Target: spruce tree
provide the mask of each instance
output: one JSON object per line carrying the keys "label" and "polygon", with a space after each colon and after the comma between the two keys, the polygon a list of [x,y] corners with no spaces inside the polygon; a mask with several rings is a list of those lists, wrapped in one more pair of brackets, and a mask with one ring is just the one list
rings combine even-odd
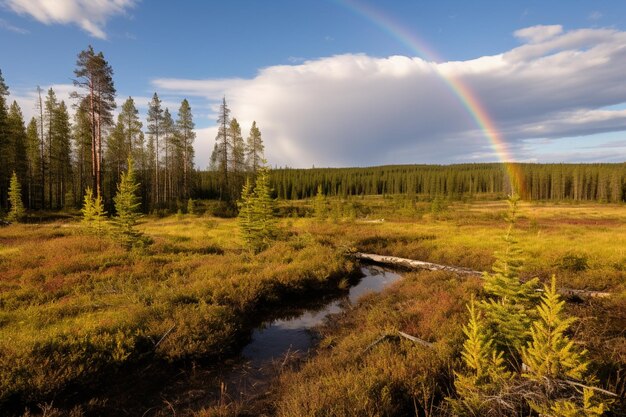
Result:
{"label": "spruce tree", "polygon": [[522,351],[522,358],[527,367],[525,377],[536,382],[538,387],[543,387],[543,396],[535,397],[529,403],[532,408],[541,415],[560,417],[601,416],[608,408],[600,399],[594,397],[593,391],[588,388],[584,388],[582,398],[572,394],[571,386],[563,384],[563,380],[581,380],[586,376],[589,364],[584,358],[587,350],[578,349],[566,333],[575,319],[566,317],[563,311],[564,301],[560,299],[556,289],[556,279],[553,275],[550,286],[545,286],[541,304],[537,308],[539,317],[533,324],[531,330],[532,339]]}
{"label": "spruce tree", "polygon": [[194,153],[193,144],[195,137],[193,117],[189,103],[185,98],[181,103],[178,113],[178,118],[176,122],[177,128],[180,138],[180,144],[182,152],[183,182],[183,197],[188,197],[190,193],[190,177],[193,170],[193,163]]}
{"label": "spruce tree", "polygon": [[218,130],[214,152],[210,159],[215,160],[215,164],[218,172],[220,188],[220,200],[224,201],[228,204],[232,202],[232,196],[229,194],[230,190],[230,161],[232,149],[232,145],[230,139],[230,111],[224,97],[219,111],[219,115],[217,120]]}
{"label": "spruce tree", "polygon": [[495,394],[500,393],[505,389],[512,376],[505,368],[503,354],[496,350],[483,320],[472,299],[467,307],[470,315],[468,324],[463,327],[463,331],[466,337],[461,355],[466,371],[462,372],[455,372],[455,386],[459,399],[448,399],[457,415],[477,415],[488,410],[495,408],[489,401]]}
{"label": "spruce tree", "polygon": [[247,177],[241,192],[241,197],[238,205],[239,207],[238,219],[240,231],[246,247],[252,249],[253,247],[253,234],[252,230],[253,226],[253,215],[254,195],[251,182],[249,177]]}
{"label": "spruce tree", "polygon": [[142,243],[142,236],[140,232],[136,230],[137,221],[141,216],[139,209],[141,204],[137,193],[140,185],[136,182],[132,159],[128,159],[128,170],[124,173],[122,173],[120,181],[118,185],[117,193],[114,199],[116,214],[114,221],[119,238],[123,246],[128,250]]}
{"label": "spruce tree", "polygon": [[252,190],[250,181],[248,177],[242,190],[242,194],[239,206],[240,211],[239,216],[239,224],[246,247],[254,252],[259,252],[268,247],[276,236],[276,220],[274,214],[274,209],[275,203],[271,195],[271,189],[269,183],[269,169],[263,165],[259,170],[256,180],[254,190]]}
{"label": "spruce tree", "polygon": [[8,120],[8,110],[6,98],[9,94],[9,90],[4,80],[0,70],[0,210],[6,208],[8,202],[7,198],[7,194],[10,182],[11,174],[13,170],[11,157],[12,151],[10,130]]}
{"label": "spruce tree", "polygon": [[191,198],[189,198],[187,204],[187,214],[193,215],[194,213],[195,215],[195,204],[193,199]]}
{"label": "spruce tree", "polygon": [[41,164],[39,149],[40,145],[37,122],[33,116],[28,125],[26,131],[27,177],[27,188],[26,192],[28,204],[28,207],[32,209],[39,207],[36,202],[40,194],[36,192],[41,183],[40,182],[40,162]]}
{"label": "spruce tree", "polygon": [[255,185],[254,196],[254,203],[252,208],[253,214],[252,236],[254,243],[254,250],[257,252],[266,248],[270,245],[271,241],[276,237],[276,221],[274,213],[275,202],[271,195],[271,191],[269,179],[269,168],[264,165],[258,169]]}
{"label": "spruce tree", "polygon": [[264,147],[260,131],[256,124],[254,120],[251,129],[249,135],[247,139],[245,148],[246,158],[246,163],[250,170],[254,173],[256,173],[264,158]]}
{"label": "spruce tree", "polygon": [[587,351],[579,351],[565,333],[576,319],[566,317],[563,311],[564,301],[560,299],[556,289],[556,279],[553,275],[550,286],[545,285],[541,303],[537,308],[539,318],[531,326],[531,341],[522,350],[522,359],[529,369],[527,376],[532,379],[551,378],[566,378],[581,379],[585,373],[589,364],[583,358]]}
{"label": "spruce tree", "polygon": [[231,149],[230,165],[231,179],[231,196],[237,200],[243,185],[245,173],[245,147],[240,126],[237,119],[233,118],[230,123],[229,130],[229,138],[230,142],[229,149]]}
{"label": "spruce tree", "polygon": [[532,318],[532,310],[538,297],[536,290],[539,280],[535,278],[525,283],[520,282],[520,272],[523,262],[520,248],[513,234],[517,213],[518,195],[512,195],[509,199],[510,208],[507,217],[509,225],[504,239],[505,245],[505,251],[497,253],[492,273],[484,273],[483,278],[483,288],[488,298],[480,303],[480,307],[484,311],[488,324],[497,336],[495,340],[498,350],[505,351],[508,360],[515,363],[520,360],[517,354],[527,341],[529,335],[528,331]]}
{"label": "spruce tree", "polygon": [[153,207],[158,207],[163,199],[162,200],[160,169],[160,150],[162,145],[161,141],[163,133],[163,110],[161,106],[161,101],[156,92],[155,92],[148,108],[147,128],[154,154],[152,163],[153,165],[153,177],[152,181],[153,189]]}
{"label": "spruce tree", "polygon": [[10,209],[7,217],[9,221],[14,222],[19,222],[23,219],[25,215],[25,211],[22,199],[21,187],[16,174],[14,171],[11,177],[9,190],[8,195],[8,200],[10,205]]}
{"label": "spruce tree", "polygon": [[315,198],[314,207],[314,214],[316,219],[321,220],[325,220],[327,216],[328,212],[327,201],[325,196],[323,192],[322,184],[318,184],[317,191]]}
{"label": "spruce tree", "polygon": [[91,233],[99,237],[103,236],[107,229],[107,223],[106,212],[100,195],[94,198],[92,189],[89,186],[85,191],[83,207],[82,207],[81,211],[83,215],[82,224],[85,230],[89,233]]}

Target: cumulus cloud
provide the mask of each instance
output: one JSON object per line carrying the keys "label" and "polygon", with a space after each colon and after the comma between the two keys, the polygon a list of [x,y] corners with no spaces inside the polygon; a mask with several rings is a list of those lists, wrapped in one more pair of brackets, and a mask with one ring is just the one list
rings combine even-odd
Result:
{"label": "cumulus cloud", "polygon": [[[436,63],[413,57],[397,56],[380,58],[363,55],[341,55],[307,61],[298,65],[278,65],[262,69],[252,79],[155,79],[152,84],[160,91],[177,92],[203,98],[215,103],[225,95],[233,113],[245,129],[256,119],[262,130],[270,162],[280,165],[299,166],[337,166],[394,163],[447,163],[471,160],[497,160],[497,156],[486,137],[460,98],[458,86],[462,85],[484,108],[503,137],[511,154],[518,160],[532,160],[537,157],[526,144],[529,139],[541,138],[552,141],[567,137],[626,130],[626,111],[608,108],[626,102],[626,32],[609,29],[584,29],[564,32],[559,25],[522,29],[514,34],[525,41],[521,46],[497,55],[462,61]],[[211,151],[213,138],[199,136],[197,156]]]}
{"label": "cumulus cloud", "polygon": [[101,39],[107,38],[104,28],[108,19],[116,15],[124,14],[136,4],[136,0],[4,0],[3,3],[11,10],[21,15],[29,15],[38,21],[48,25],[53,24],[76,24],[92,36]]}

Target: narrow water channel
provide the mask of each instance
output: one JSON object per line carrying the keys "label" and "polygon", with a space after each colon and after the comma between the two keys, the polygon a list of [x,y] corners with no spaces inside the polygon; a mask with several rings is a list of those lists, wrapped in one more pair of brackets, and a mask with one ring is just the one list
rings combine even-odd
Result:
{"label": "narrow water channel", "polygon": [[347,296],[337,299],[330,300],[327,304],[320,306],[316,309],[303,310],[299,315],[285,319],[278,319],[267,322],[253,332],[251,342],[245,346],[242,352],[242,356],[249,361],[253,367],[260,367],[284,356],[289,353],[304,354],[313,346],[314,340],[311,329],[319,325],[330,315],[340,312],[345,303],[354,303],[362,296],[367,293],[377,293],[399,279],[400,275],[391,271],[375,266],[365,266],[361,268],[363,278],[356,285],[350,288]]}
{"label": "narrow water channel", "polygon": [[305,357],[316,342],[314,327],[320,325],[330,315],[341,312],[347,305],[354,303],[366,293],[378,293],[402,277],[396,273],[376,266],[363,266],[361,270],[363,277],[343,295],[331,294],[315,301],[287,302],[284,310],[276,311],[274,316],[253,331],[249,342],[238,357],[231,358],[213,366],[200,365],[189,368],[183,367],[166,377],[147,378],[137,382],[137,387],[127,390],[121,389],[114,401],[107,402],[95,415],[102,416],[136,415],[148,417],[171,415],[171,410],[176,410],[176,414],[183,416],[193,415],[194,411],[222,402],[237,401],[245,403],[265,394],[269,391],[284,358]]}

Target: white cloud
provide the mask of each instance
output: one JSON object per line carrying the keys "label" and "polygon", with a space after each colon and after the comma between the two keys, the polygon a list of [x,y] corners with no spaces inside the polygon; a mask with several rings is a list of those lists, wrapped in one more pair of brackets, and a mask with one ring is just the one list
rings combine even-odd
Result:
{"label": "white cloud", "polygon": [[[263,69],[252,79],[158,79],[153,81],[156,90],[201,97],[215,104],[225,94],[232,111],[246,130],[255,119],[262,131],[271,164],[295,166],[324,166],[427,162],[441,163],[474,160],[497,160],[497,155],[449,83],[461,83],[483,105],[504,138],[511,153],[519,160],[534,160],[536,149],[525,146],[525,141],[532,138],[544,138],[550,142],[563,137],[626,130],[626,111],[608,108],[626,102],[626,32],[606,29],[586,29],[564,32],[560,26],[530,28],[515,33],[529,42],[502,54],[465,61],[437,63],[404,56],[377,58],[364,55],[342,55],[307,61],[299,65],[278,65]],[[198,136],[198,145],[211,150],[214,137]],[[200,150],[197,161],[204,161]]]}
{"label": "white cloud", "polygon": [[541,42],[554,37],[562,33],[563,29],[561,25],[539,25],[520,29],[514,32],[514,35],[521,40],[530,42],[535,43]]}
{"label": "white cloud", "polygon": [[136,4],[136,0],[3,0],[4,4],[11,10],[21,15],[29,15],[38,21],[48,25],[53,24],[76,24],[92,36],[101,39],[107,38],[104,28],[108,19],[116,15],[124,14]]}

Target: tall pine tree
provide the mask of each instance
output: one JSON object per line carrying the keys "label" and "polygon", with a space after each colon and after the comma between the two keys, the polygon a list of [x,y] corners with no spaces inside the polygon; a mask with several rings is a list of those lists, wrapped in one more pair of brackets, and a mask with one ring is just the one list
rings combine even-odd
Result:
{"label": "tall pine tree", "polygon": [[194,152],[193,143],[195,139],[194,124],[190,105],[185,98],[181,103],[178,113],[178,118],[176,123],[180,140],[180,145],[182,153],[183,187],[182,197],[187,199],[190,195],[191,182],[190,178],[193,171],[193,164]]}
{"label": "tall pine tree", "polygon": [[247,165],[252,172],[256,173],[261,163],[264,158],[264,147],[260,131],[256,124],[254,120],[251,129],[249,135],[247,139],[245,149],[246,157],[246,161]]}
{"label": "tall pine tree", "polygon": [[83,99],[86,99],[90,122],[91,132],[91,169],[93,189],[97,197],[101,195],[103,150],[103,135],[106,129],[113,124],[113,117],[112,112],[115,108],[115,89],[113,81],[113,70],[100,51],[97,55],[91,45],[85,50],[80,52],[76,64],[74,85],[81,89],[83,93],[75,92],[71,95],[79,100],[78,105],[82,105]]}

